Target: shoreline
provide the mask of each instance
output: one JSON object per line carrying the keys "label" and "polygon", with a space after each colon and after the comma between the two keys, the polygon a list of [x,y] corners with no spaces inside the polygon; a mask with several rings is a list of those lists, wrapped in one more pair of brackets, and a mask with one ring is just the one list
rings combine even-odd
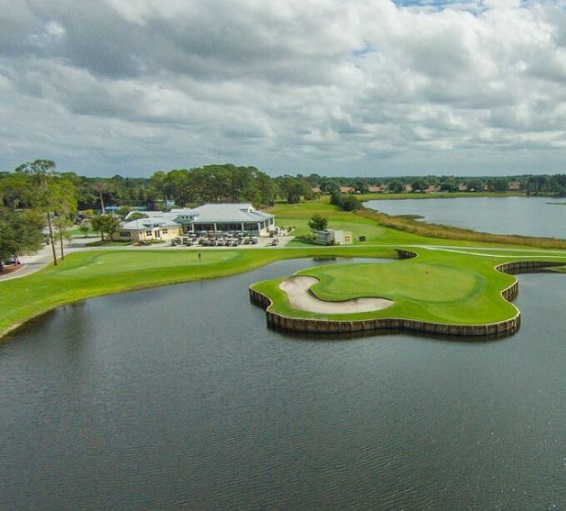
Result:
{"label": "shoreline", "polygon": [[[405,252],[407,257],[412,257],[411,248],[420,248],[434,250],[485,250],[538,252],[530,257],[553,258],[548,248],[540,249],[528,246],[518,247],[489,247],[467,243],[466,247],[443,245],[443,239],[431,239],[429,244],[355,244],[350,246],[334,247],[300,246],[286,247],[282,246],[263,249],[273,253],[273,257],[265,258],[261,256],[252,260],[246,257],[246,261],[241,267],[235,268],[228,263],[206,265],[208,270],[205,275],[194,275],[188,270],[176,275],[168,274],[162,276],[152,275],[152,280],[148,282],[137,281],[120,288],[108,285],[94,289],[84,288],[74,295],[72,290],[66,293],[65,288],[57,288],[49,296],[42,294],[41,299],[44,307],[18,315],[8,314],[8,318],[15,315],[14,322],[5,321],[5,327],[0,330],[0,339],[29,321],[59,307],[106,295],[133,291],[212,278],[220,277],[252,270],[259,266],[288,258],[303,257],[315,257],[324,253],[344,257],[392,257],[392,255],[383,255],[383,252],[397,250],[398,256]],[[56,268],[52,264],[51,246],[44,246],[41,252],[33,256],[22,256],[23,267],[11,273],[0,276],[0,285],[6,280],[6,290],[19,296],[21,286],[13,286],[15,279],[19,280],[28,275],[35,280],[38,271],[48,267],[56,278],[59,274],[59,268],[65,272],[66,261]],[[96,238],[75,238],[73,245],[66,246],[66,255],[73,255],[83,253],[107,252],[122,251],[145,253],[155,250],[188,254],[195,251],[182,247],[171,247],[163,245],[156,245],[148,247],[93,247],[84,245],[84,241],[93,242]],[[3,305],[6,310],[20,307],[19,302],[7,297]],[[202,250],[203,254],[237,250],[215,247]],[[29,301],[21,304],[30,310],[29,292],[24,299]],[[241,252],[250,254],[255,251],[247,249]],[[407,247],[395,250],[395,246]],[[564,254],[560,249],[554,253]],[[497,257],[508,257],[504,253]],[[551,266],[550,262],[542,266]],[[31,297],[36,297],[32,290]]]}
{"label": "shoreline", "polygon": [[[249,289],[250,302],[264,309],[266,313],[267,323],[269,327],[285,331],[334,334],[339,333],[361,333],[385,331],[421,333],[453,337],[504,337],[512,335],[519,330],[521,322],[521,313],[515,305],[516,314],[512,317],[493,323],[463,324],[438,323],[407,318],[381,318],[356,320],[305,318],[287,316],[270,310],[274,302],[270,297],[261,292],[254,289],[252,284]],[[497,272],[512,274],[542,271],[548,268],[558,266],[564,266],[565,263],[536,261],[516,261],[499,264],[494,267]],[[499,293],[507,301],[512,303],[518,295],[519,289],[518,279]],[[406,250],[398,250],[400,260],[416,257],[416,253]]]}

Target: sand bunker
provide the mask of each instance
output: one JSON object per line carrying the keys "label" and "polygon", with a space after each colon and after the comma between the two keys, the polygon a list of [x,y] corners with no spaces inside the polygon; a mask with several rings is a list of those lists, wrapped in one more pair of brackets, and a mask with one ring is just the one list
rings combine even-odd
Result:
{"label": "sand bunker", "polygon": [[294,276],[283,281],[279,286],[282,290],[286,292],[290,303],[294,308],[310,312],[328,314],[335,314],[367,312],[385,309],[394,303],[390,300],[378,298],[362,298],[339,302],[326,302],[318,299],[308,291],[319,280],[313,277],[303,276]]}

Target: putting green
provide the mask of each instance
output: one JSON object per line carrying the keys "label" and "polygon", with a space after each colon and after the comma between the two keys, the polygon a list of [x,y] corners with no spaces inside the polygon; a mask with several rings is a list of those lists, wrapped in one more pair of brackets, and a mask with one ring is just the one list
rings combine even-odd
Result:
{"label": "putting green", "polygon": [[395,300],[410,300],[432,302],[450,302],[456,300],[464,300],[480,293],[485,287],[485,277],[474,272],[438,264],[415,263],[404,261],[393,264],[360,264],[344,267],[340,265],[309,269],[300,273],[318,278],[320,282],[312,287],[312,291],[319,299],[327,301],[340,301],[363,297],[383,297]]}
{"label": "putting green", "polygon": [[[433,332],[431,325],[448,325],[460,327],[464,335],[469,335],[469,328],[514,322],[501,328],[515,331],[518,326],[519,311],[504,295],[512,299],[516,292],[516,277],[496,270],[498,265],[509,262],[528,264],[524,258],[500,255],[475,253],[471,254],[461,251],[425,248],[413,250],[418,257],[384,264],[367,263],[332,265],[310,268],[299,272],[295,275],[314,277],[318,281],[310,288],[310,293],[319,300],[329,302],[345,302],[362,298],[381,298],[393,301],[392,306],[379,310],[356,312],[351,309],[337,312],[314,312],[293,307],[287,294],[281,290],[280,285],[287,277],[258,283],[251,286],[251,294],[258,293],[268,299],[267,315],[276,315],[285,319],[273,322],[279,325],[290,324],[293,330],[293,318],[297,320],[298,329],[306,329],[304,320],[335,322],[369,322],[376,320],[382,324],[399,320],[412,329]],[[357,329],[372,329],[366,324]],[[484,329],[478,328],[479,335],[483,335]],[[262,299],[255,302],[264,307]]]}

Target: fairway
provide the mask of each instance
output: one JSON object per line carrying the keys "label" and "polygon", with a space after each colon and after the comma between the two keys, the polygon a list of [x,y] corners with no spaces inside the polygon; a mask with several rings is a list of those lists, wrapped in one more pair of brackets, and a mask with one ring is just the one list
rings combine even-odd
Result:
{"label": "fairway", "polygon": [[[472,325],[497,322],[517,315],[517,309],[500,295],[513,284],[516,278],[494,270],[498,264],[515,261],[543,261],[566,262],[564,250],[545,250],[505,245],[502,238],[491,244],[425,237],[387,227],[362,212],[344,212],[322,201],[292,205],[279,205],[271,210],[277,214],[281,225],[296,226],[296,234],[308,232],[308,219],[315,212],[329,217],[332,227],[352,231],[355,245],[325,247],[294,241],[287,246],[277,248],[188,250],[165,248],[115,248],[93,249],[72,253],[56,266],[51,265],[35,274],[1,283],[0,304],[0,336],[35,316],[59,306],[97,296],[156,286],[220,277],[250,270],[279,260],[306,257],[342,257],[395,258],[399,249],[418,254],[417,258],[393,261],[388,264],[365,263],[311,268],[301,273],[318,279],[311,292],[321,300],[337,302],[362,298],[390,299],[394,304],[384,310],[360,313],[319,314],[293,309],[286,300],[284,292],[277,287],[284,277],[275,282],[258,283],[253,286],[274,301],[271,310],[290,317],[354,321],[375,318],[401,318],[438,324]],[[359,242],[361,235],[367,241]]]}
{"label": "fairway", "polygon": [[154,250],[148,251],[116,250],[114,251],[97,251],[89,252],[87,257],[80,258],[74,257],[69,259],[69,263],[62,267],[51,267],[49,272],[60,277],[109,277],[130,272],[145,272],[197,265],[204,266],[228,262],[238,257],[238,251],[208,251],[199,257],[197,251],[178,251]]}

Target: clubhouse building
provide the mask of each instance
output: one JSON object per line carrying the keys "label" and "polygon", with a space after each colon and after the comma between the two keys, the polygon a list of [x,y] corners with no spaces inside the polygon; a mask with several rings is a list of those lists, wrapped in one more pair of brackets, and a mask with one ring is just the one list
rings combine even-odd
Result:
{"label": "clubhouse building", "polygon": [[266,235],[275,230],[275,216],[255,209],[251,204],[242,203],[234,204],[208,204],[195,208],[174,209],[169,212],[148,211],[143,213],[148,217],[129,221],[123,223],[115,238],[134,242],[153,241],[169,241],[182,234],[205,232],[245,232],[249,234],[259,236]]}

